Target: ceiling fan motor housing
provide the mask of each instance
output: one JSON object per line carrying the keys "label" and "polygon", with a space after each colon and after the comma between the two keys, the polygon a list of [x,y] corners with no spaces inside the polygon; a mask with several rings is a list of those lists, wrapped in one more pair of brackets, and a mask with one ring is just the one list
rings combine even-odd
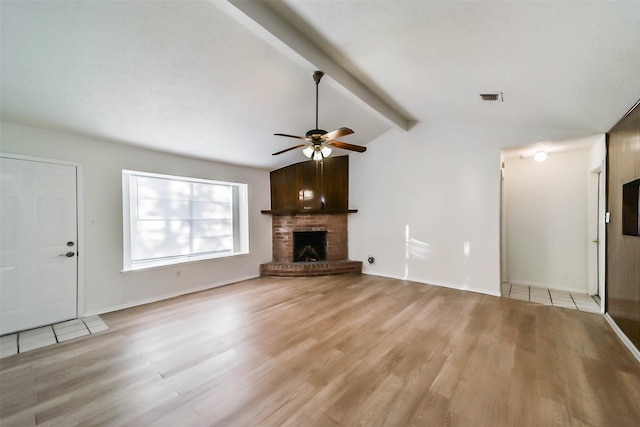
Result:
{"label": "ceiling fan motor housing", "polygon": [[327,131],[326,130],[318,129],[313,129],[306,132],[306,136],[307,138],[311,138],[313,140],[321,140],[323,135],[327,133]]}

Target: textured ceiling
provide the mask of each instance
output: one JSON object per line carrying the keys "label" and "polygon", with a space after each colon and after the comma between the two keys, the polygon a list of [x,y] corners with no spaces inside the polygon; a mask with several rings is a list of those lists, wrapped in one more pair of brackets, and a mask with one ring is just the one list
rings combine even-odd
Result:
{"label": "textured ceiling", "polygon": [[[238,8],[225,1],[117,1],[14,2],[1,1],[1,113],[4,120],[214,160],[272,169],[305,159],[298,150],[277,157],[270,154],[295,144],[295,140],[272,136],[275,132],[302,134],[314,127],[315,89],[311,74],[320,64],[294,47],[293,42],[261,30],[263,23],[238,18]],[[261,4],[283,20],[278,26],[300,31],[324,54],[405,119],[425,122],[566,129],[581,134],[607,132],[640,96],[640,2],[572,2],[274,1]],[[325,76],[320,86],[320,127],[330,130],[344,125],[357,131],[343,141],[363,145],[395,126],[371,108],[337,73]],[[503,103],[481,103],[479,92],[503,91]]]}

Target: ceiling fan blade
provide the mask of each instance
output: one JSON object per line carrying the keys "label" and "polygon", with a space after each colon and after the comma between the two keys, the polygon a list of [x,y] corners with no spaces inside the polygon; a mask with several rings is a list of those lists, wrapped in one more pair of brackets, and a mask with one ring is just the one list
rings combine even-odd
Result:
{"label": "ceiling fan blade", "polygon": [[273,155],[278,155],[292,150],[306,146],[307,144],[300,144],[295,146],[294,146],[280,151],[272,154]]}
{"label": "ceiling fan blade", "polygon": [[367,147],[351,144],[346,143],[339,141],[330,141],[326,143],[326,144],[334,147],[362,153],[366,151]]}
{"label": "ceiling fan blade", "polygon": [[331,141],[337,138],[339,138],[343,136],[349,135],[354,133],[354,131],[350,129],[345,127],[341,127],[341,128],[334,130],[323,135],[322,138],[326,141]]}
{"label": "ceiling fan blade", "polygon": [[277,136],[281,136],[286,137],[300,139],[305,140],[308,138],[301,136],[292,135],[280,133],[276,133],[273,135]]}

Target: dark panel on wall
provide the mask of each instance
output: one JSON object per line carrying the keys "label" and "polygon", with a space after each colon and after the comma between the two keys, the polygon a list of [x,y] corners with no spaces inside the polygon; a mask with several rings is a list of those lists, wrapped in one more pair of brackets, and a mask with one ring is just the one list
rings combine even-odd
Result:
{"label": "dark panel on wall", "polygon": [[[628,185],[640,177],[640,108],[637,104],[634,109],[609,132],[608,139],[608,179],[607,184],[608,204],[607,209],[610,213],[611,218],[606,230],[607,252],[607,311],[629,339],[640,349],[640,237],[631,234],[633,215],[637,219],[637,206],[635,212],[632,206],[627,206],[624,218],[625,206],[630,204],[633,198],[632,187]],[[627,196],[623,198],[623,188]]]}
{"label": "dark panel on wall", "polygon": [[288,166],[271,172],[270,176],[271,184],[271,210],[279,212],[346,212],[348,208],[348,183],[349,171],[348,156],[326,158],[321,162],[307,161]]}
{"label": "dark panel on wall", "polygon": [[297,195],[298,203],[298,210],[302,211],[311,210],[316,211],[322,209],[323,192],[323,172],[325,159],[321,162],[312,161],[308,161],[292,165],[295,169],[297,174],[297,179],[294,188],[289,187],[289,190]]}
{"label": "dark panel on wall", "polygon": [[292,187],[296,181],[297,172],[296,168],[288,167],[270,172],[271,202],[271,209],[273,210],[277,209],[291,211],[298,209],[298,195],[296,191],[293,191]]}
{"label": "dark panel on wall", "polygon": [[326,209],[340,212],[348,210],[349,176],[349,169],[348,156],[333,158],[337,161],[325,162],[331,159],[325,159],[324,169],[323,174],[324,178],[323,183],[326,202]]}

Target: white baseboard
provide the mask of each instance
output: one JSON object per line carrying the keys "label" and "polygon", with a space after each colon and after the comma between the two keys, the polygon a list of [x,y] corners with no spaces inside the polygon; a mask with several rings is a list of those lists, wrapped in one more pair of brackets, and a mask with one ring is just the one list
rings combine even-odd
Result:
{"label": "white baseboard", "polygon": [[363,273],[362,274],[384,277],[401,280],[411,281],[412,282],[441,287],[452,289],[477,293],[493,296],[500,297],[501,295],[500,288],[496,291],[489,291],[485,289],[479,289],[468,287],[465,285],[461,286],[457,285],[439,282],[425,281],[421,279],[417,279],[412,277],[405,277],[391,274],[377,273]]}
{"label": "white baseboard", "polygon": [[624,333],[618,326],[607,312],[604,316],[607,321],[614,331],[625,345],[631,352],[634,355],[638,362],[640,362],[640,352]]}
{"label": "white baseboard", "polygon": [[242,277],[227,281],[219,282],[205,285],[200,287],[187,289],[176,292],[137,301],[120,305],[92,311],[85,312],[85,313],[79,317],[87,317],[111,312],[138,306],[172,298],[179,296],[198,292],[247,280],[256,278],[260,276],[249,276],[245,277]]}

